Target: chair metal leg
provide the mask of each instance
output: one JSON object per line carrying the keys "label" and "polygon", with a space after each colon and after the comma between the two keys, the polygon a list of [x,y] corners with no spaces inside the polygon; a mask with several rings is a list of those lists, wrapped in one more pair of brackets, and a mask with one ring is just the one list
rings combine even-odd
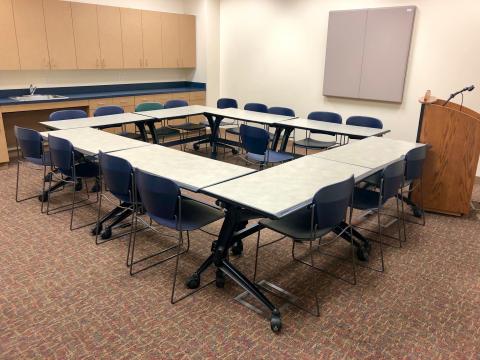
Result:
{"label": "chair metal leg", "polygon": [[398,197],[395,197],[396,201],[396,205],[397,221],[398,236],[399,246],[401,249],[402,245],[401,226],[400,222],[402,221],[403,217],[400,216],[399,201]]}
{"label": "chair metal leg", "polygon": [[253,277],[253,281],[255,284],[256,280],[257,270],[258,262],[259,244],[260,240],[260,236],[261,230],[259,230],[257,234],[256,250],[255,255],[254,272]]}
{"label": "chair metal leg", "polygon": [[384,272],[385,268],[384,263],[383,249],[382,232],[382,228],[380,220],[380,207],[379,207],[377,212],[378,226],[378,230],[379,242],[381,258],[381,268],[380,272]]}

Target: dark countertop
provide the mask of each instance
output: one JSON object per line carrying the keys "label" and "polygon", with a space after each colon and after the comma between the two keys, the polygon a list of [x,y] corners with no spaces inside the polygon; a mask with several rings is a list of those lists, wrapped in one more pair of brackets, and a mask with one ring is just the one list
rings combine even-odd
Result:
{"label": "dark countertop", "polygon": [[183,81],[178,82],[143,83],[133,84],[98,85],[90,86],[67,87],[45,88],[38,88],[34,94],[59,95],[66,96],[66,99],[45,100],[37,101],[17,101],[9,98],[12,96],[19,96],[29,94],[29,89],[0,90],[0,106],[5,105],[14,105],[69,101],[103,98],[117,97],[138,96],[151,94],[172,93],[183,92],[206,91],[206,84],[202,83]]}

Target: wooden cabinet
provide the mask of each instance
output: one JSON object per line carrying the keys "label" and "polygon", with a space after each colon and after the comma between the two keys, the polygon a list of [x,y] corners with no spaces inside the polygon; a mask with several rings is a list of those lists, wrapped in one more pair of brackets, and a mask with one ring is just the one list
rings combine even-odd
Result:
{"label": "wooden cabinet", "polygon": [[196,25],[195,16],[191,15],[181,15],[179,18],[180,59],[179,67],[196,67]]}
{"label": "wooden cabinet", "polygon": [[120,12],[120,8],[108,6],[97,6],[98,26],[99,39],[101,58],[101,68],[114,69],[123,68],[122,34]]}
{"label": "wooden cabinet", "polygon": [[15,27],[13,9],[11,0],[0,0],[0,70],[16,70],[20,69],[20,64],[18,50]]}
{"label": "wooden cabinet", "polygon": [[179,67],[180,57],[180,39],[179,32],[180,22],[179,18],[183,15],[174,14],[172,13],[163,13],[162,16],[162,43],[161,41],[163,60],[163,67],[168,68],[175,68]]}
{"label": "wooden cabinet", "polygon": [[48,69],[50,68],[46,34],[45,29],[45,25],[43,13],[43,0],[13,0],[13,9],[18,46],[18,50],[20,61],[20,66],[22,70],[29,69]]}
{"label": "wooden cabinet", "polygon": [[93,69],[100,68],[101,64],[100,60],[101,56],[100,50],[97,17],[97,5],[71,2],[74,35],[78,69]]}
{"label": "wooden cabinet", "polygon": [[45,20],[45,25],[50,63],[51,70],[64,69],[75,69],[77,66],[73,28],[71,8],[70,2],[54,0],[43,0],[43,4]]}
{"label": "wooden cabinet", "polygon": [[144,64],[143,53],[142,26],[142,15],[141,10],[122,8],[120,8],[121,20],[121,31],[123,51],[123,62],[124,68],[143,68]]}
{"label": "wooden cabinet", "polygon": [[162,13],[151,11],[142,11],[142,30],[144,62],[144,68],[163,68],[163,50],[161,45],[162,33]]}

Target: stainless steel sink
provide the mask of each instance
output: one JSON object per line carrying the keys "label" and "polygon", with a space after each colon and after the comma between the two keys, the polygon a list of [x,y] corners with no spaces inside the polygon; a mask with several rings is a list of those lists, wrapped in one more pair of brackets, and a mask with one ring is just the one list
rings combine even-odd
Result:
{"label": "stainless steel sink", "polygon": [[36,94],[32,95],[26,95],[11,97],[9,98],[18,101],[38,101],[53,100],[66,99],[69,97],[58,95],[51,95]]}

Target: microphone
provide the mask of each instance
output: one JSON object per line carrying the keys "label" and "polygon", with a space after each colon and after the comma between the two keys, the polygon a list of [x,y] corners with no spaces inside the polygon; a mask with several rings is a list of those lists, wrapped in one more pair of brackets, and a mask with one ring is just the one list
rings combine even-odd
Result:
{"label": "microphone", "polygon": [[444,106],[457,95],[466,91],[470,92],[474,90],[474,85],[473,85],[466,87],[450,95],[450,97],[444,102],[443,106]]}

